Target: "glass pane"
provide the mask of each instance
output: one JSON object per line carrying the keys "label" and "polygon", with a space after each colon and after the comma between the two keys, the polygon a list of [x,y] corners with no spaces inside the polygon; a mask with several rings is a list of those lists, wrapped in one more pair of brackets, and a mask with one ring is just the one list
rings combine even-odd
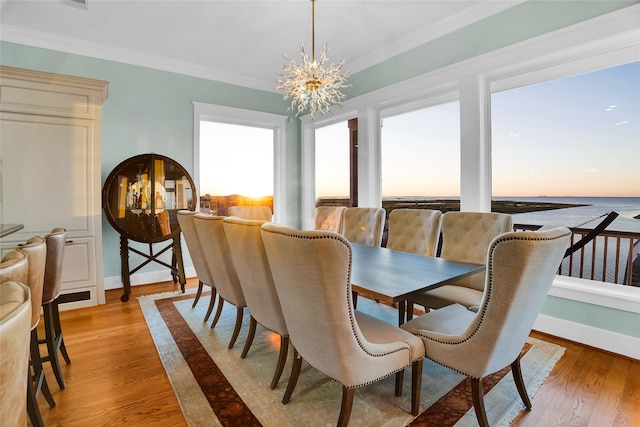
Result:
{"label": "glass pane", "polygon": [[[601,234],[573,256],[565,258],[560,272],[565,275],[609,282],[630,284],[631,261],[640,251],[640,243],[632,250],[640,232],[640,118],[640,63],[636,62],[593,72],[498,92],[492,94],[493,209],[514,214],[514,223],[526,225],[555,225],[589,230],[601,223],[611,211],[620,215],[605,229],[606,237]],[[574,230],[574,244],[583,239],[583,233]],[[640,261],[633,269],[633,275],[640,274]]]}
{"label": "glass pane", "polygon": [[326,203],[331,199],[339,199],[348,201],[350,193],[350,176],[349,131],[347,122],[341,122],[336,124],[317,129],[315,133],[316,166],[316,199],[322,199]]}
{"label": "glass pane", "polygon": [[460,192],[460,133],[459,102],[455,101],[430,107],[384,119],[382,130],[382,189],[383,201],[388,213],[398,204],[432,208],[432,206],[420,206],[428,200],[453,200],[458,204]]}
{"label": "glass pane", "polygon": [[204,121],[200,122],[200,209],[204,212],[209,212],[219,215],[227,215],[229,206],[240,205],[265,205],[270,207],[273,213],[274,164],[273,159],[273,130],[261,128]]}

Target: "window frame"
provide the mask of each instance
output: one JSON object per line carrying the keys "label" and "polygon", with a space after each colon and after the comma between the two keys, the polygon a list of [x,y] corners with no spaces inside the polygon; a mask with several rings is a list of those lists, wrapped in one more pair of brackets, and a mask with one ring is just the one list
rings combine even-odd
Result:
{"label": "window frame", "polygon": [[[193,178],[200,195],[200,121],[208,121],[269,129],[273,130],[274,192],[274,221],[285,224],[287,219],[286,204],[286,124],[288,116],[281,115],[199,102],[194,102],[194,173]],[[199,209],[199,201],[195,210]]]}

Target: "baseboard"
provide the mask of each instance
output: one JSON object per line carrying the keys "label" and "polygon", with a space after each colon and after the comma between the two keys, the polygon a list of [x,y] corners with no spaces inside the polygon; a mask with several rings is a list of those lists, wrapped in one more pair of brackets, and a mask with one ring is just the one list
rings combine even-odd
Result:
{"label": "baseboard", "polygon": [[[172,280],[172,276],[168,270],[164,270],[162,271],[147,272],[141,273],[136,273],[130,276],[131,286],[133,286],[163,282]],[[120,289],[124,287],[120,276],[113,277],[104,277],[104,290]],[[185,267],[185,274],[187,278],[196,277],[195,268],[193,267]]]}
{"label": "baseboard", "polygon": [[597,348],[608,351],[635,359],[640,360],[640,339],[638,338],[577,323],[545,315],[540,314],[534,324],[533,329],[545,333]]}

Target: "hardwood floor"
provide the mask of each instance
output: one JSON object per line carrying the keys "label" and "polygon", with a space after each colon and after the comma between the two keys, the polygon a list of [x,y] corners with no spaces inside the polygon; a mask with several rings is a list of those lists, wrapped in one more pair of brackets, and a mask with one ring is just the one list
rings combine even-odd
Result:
{"label": "hardwood floor", "polygon": [[[48,382],[57,406],[50,409],[42,396],[38,397],[45,425],[70,427],[117,426],[187,426],[136,300],[138,296],[175,290],[180,288],[169,282],[134,287],[128,303],[120,302],[121,290],[107,291],[107,303],[103,306],[60,312],[65,340],[72,364],[62,366],[67,385],[66,390],[60,390],[48,365],[46,373]],[[623,357],[533,331],[532,336],[565,346],[566,352],[532,401],[533,409],[518,416],[512,425],[525,427],[577,426],[602,427],[640,426],[640,361]],[[196,287],[197,281],[190,278],[187,287]]]}

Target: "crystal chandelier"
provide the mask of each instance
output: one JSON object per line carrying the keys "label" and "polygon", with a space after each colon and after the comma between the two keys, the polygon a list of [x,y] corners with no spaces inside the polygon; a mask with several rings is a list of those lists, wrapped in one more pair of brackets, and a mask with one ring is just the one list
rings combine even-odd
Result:
{"label": "crystal chandelier", "polygon": [[290,111],[295,111],[297,116],[308,110],[313,121],[317,112],[323,114],[332,112],[330,108],[334,104],[341,108],[345,95],[339,90],[350,86],[345,82],[350,73],[341,74],[341,69],[344,63],[344,59],[325,68],[328,48],[326,44],[320,53],[320,61],[316,64],[315,55],[315,15],[314,10],[315,0],[311,0],[312,6],[312,56],[310,61],[304,48],[304,44],[299,45],[303,63],[299,65],[285,54],[283,55],[287,63],[283,65],[283,71],[275,73],[278,77],[276,90],[283,90],[284,100],[291,99],[291,106],[286,109]]}

